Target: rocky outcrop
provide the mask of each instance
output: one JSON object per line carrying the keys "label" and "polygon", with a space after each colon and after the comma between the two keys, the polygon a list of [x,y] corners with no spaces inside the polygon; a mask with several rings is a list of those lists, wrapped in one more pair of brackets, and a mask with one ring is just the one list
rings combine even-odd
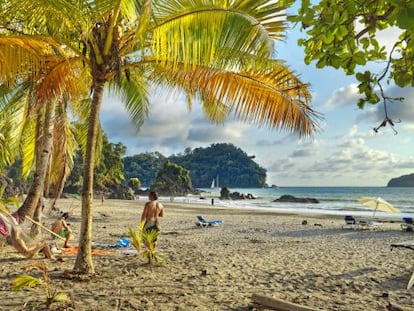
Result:
{"label": "rocky outcrop", "polygon": [[318,200],[314,198],[301,198],[295,197],[291,195],[283,195],[279,198],[274,200],[273,202],[283,202],[302,203],[319,203],[319,200]]}
{"label": "rocky outcrop", "polygon": [[120,185],[115,189],[113,189],[108,198],[111,199],[117,199],[134,200],[135,198],[134,192],[131,188],[124,186]]}
{"label": "rocky outcrop", "polygon": [[388,182],[387,187],[414,187],[414,174],[408,174],[410,175],[405,175],[395,178],[393,178]]}
{"label": "rocky outcrop", "polygon": [[223,187],[221,190],[220,195],[220,199],[225,200],[236,200],[253,199],[257,199],[255,198],[257,197],[252,194],[248,193],[230,192],[230,191],[227,187]]}

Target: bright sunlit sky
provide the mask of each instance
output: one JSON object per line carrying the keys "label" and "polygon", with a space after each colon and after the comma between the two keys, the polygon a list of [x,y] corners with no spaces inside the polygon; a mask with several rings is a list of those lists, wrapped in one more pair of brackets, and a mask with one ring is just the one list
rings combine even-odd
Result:
{"label": "bright sunlit sky", "polygon": [[[310,83],[313,96],[312,107],[324,115],[324,120],[320,123],[322,131],[310,139],[300,139],[296,136],[279,130],[258,129],[237,121],[229,121],[222,125],[215,125],[208,122],[197,103],[189,112],[184,95],[177,94],[171,97],[162,89],[154,90],[151,99],[150,115],[141,130],[137,133],[131,123],[119,99],[106,95],[102,106],[101,119],[103,127],[111,142],[121,142],[127,146],[127,155],[158,151],[166,156],[183,152],[185,148],[207,147],[214,143],[231,143],[240,148],[249,155],[256,155],[255,161],[267,170],[267,184],[282,186],[385,186],[390,179],[402,175],[414,173],[414,146],[412,137],[414,128],[414,88],[399,89],[391,86],[386,86],[387,95],[395,97],[405,97],[404,103],[391,104],[387,106],[390,119],[403,120],[394,127],[399,132],[396,136],[390,126],[381,129],[376,135],[371,129],[378,126],[384,118],[384,109],[382,104],[358,109],[357,104],[359,96],[356,79],[352,76],[346,76],[342,71],[331,69],[318,69],[313,65],[305,66],[303,49],[297,46],[298,30],[288,32],[285,42],[277,44],[277,53],[276,58],[285,60],[287,65],[299,75],[302,81]],[[396,37],[396,31],[389,30],[380,35],[384,43]],[[376,64],[367,68],[381,72],[382,65]]]}

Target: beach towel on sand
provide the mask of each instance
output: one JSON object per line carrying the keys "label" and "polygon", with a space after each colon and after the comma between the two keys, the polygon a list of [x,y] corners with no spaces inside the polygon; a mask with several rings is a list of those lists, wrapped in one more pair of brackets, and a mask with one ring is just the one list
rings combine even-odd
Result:
{"label": "beach towel on sand", "polygon": [[120,237],[116,244],[115,244],[102,243],[92,242],[92,247],[99,248],[127,248],[131,246],[131,244],[126,238],[122,237]]}
{"label": "beach towel on sand", "polygon": [[[77,254],[79,250],[79,247],[77,246],[73,246],[75,247],[65,248],[61,249],[61,253],[64,254],[70,255],[73,254]],[[113,252],[108,250],[96,249],[92,249],[92,254],[95,255],[106,255],[113,254]]]}

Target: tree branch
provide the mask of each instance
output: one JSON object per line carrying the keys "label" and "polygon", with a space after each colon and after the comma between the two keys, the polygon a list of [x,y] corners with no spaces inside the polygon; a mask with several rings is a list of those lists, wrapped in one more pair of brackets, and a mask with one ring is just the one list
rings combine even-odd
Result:
{"label": "tree branch", "polygon": [[392,6],[388,8],[388,10],[382,15],[373,15],[369,14],[365,15],[365,14],[360,15],[360,16],[364,16],[365,18],[369,18],[369,25],[358,33],[357,35],[356,33],[355,39],[358,40],[365,34],[371,30],[375,29],[376,27],[376,22],[386,20],[391,13],[392,13],[395,8],[396,7]]}

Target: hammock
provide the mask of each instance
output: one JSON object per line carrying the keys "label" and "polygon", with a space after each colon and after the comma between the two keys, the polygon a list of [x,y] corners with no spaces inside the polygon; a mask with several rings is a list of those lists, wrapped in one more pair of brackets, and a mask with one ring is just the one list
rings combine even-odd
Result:
{"label": "hammock", "polygon": [[21,229],[17,226],[12,226],[11,228],[10,237],[11,243],[16,250],[27,258],[31,258],[47,245],[48,244],[44,241],[40,241],[29,247],[26,243],[22,237],[21,233]]}
{"label": "hammock", "polygon": [[[0,213],[0,233],[6,236],[10,236],[10,241],[12,245],[18,252],[22,254],[27,258],[31,258],[49,243],[43,240],[35,242],[31,245],[27,245],[26,241],[33,241],[33,239],[25,235],[22,231],[22,227],[18,223],[19,218],[17,213],[9,214],[7,219],[3,214]],[[45,228],[40,224],[31,220],[36,224],[40,225],[41,228],[49,230]],[[25,218],[30,219],[29,216]]]}
{"label": "hammock", "polygon": [[[10,230],[9,230],[11,226],[10,222],[7,221],[4,217],[0,217],[0,234],[1,234],[6,237],[10,235]],[[19,222],[19,216],[17,212],[14,213],[9,215],[8,215],[11,219],[12,222],[18,224]],[[2,216],[1,214],[0,212],[0,216]]]}

